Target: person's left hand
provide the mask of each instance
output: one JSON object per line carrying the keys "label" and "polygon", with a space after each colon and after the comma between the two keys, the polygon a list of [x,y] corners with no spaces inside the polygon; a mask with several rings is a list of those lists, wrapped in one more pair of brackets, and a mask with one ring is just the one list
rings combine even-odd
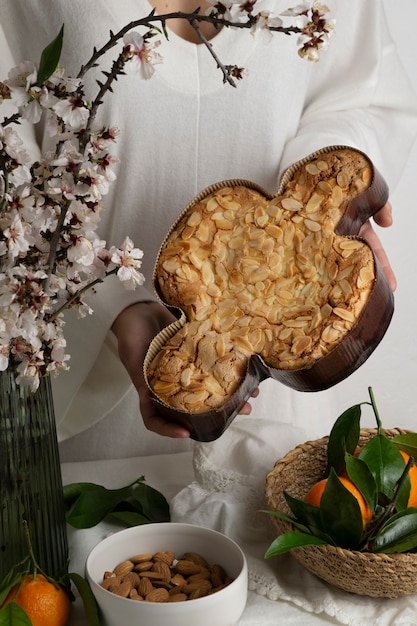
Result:
{"label": "person's left hand", "polygon": [[[369,220],[360,228],[359,235],[368,242],[381,265],[392,291],[395,291],[397,284],[396,278],[386,253],[378,236],[374,230],[370,221]],[[387,202],[381,210],[373,216],[373,219],[377,225],[384,228],[391,226],[393,222],[392,213],[392,206],[390,202]]]}

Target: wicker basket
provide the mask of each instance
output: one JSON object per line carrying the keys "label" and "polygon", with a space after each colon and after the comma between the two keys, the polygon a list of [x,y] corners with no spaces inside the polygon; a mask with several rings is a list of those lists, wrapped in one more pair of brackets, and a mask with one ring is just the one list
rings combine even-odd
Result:
{"label": "wicker basket", "polygon": [[[367,553],[325,545],[297,548],[292,551],[293,556],[308,570],[327,582],[341,589],[360,595],[392,598],[417,593],[417,554],[409,553],[388,555]],[[326,465],[328,436],[318,440],[307,442],[298,446],[276,463],[273,469],[266,477],[265,491],[268,505],[271,510],[279,510],[290,513],[283,494],[284,491],[297,498],[303,498],[313,484],[323,478]],[[272,516],[270,517],[280,534],[294,528],[288,523]],[[361,429],[360,445],[364,445],[370,438],[376,434],[376,430]],[[398,429],[383,431],[390,437],[406,432]]]}

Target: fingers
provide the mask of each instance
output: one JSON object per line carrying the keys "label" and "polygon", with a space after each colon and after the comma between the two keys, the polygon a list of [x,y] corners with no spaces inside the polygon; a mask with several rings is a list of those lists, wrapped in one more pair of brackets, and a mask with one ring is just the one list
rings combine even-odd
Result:
{"label": "fingers", "polygon": [[190,438],[190,432],[185,428],[173,422],[168,421],[158,413],[150,398],[148,391],[145,387],[139,388],[140,408],[141,413],[144,424],[147,429],[160,435],[175,438]]}
{"label": "fingers", "polygon": [[381,227],[387,227],[391,226],[393,222],[392,211],[392,206],[390,202],[387,202],[382,209],[375,214],[373,218],[376,224]]}
{"label": "fingers", "polygon": [[[395,291],[397,284],[396,278],[386,253],[379,238],[373,229],[371,224],[368,220],[360,229],[359,235],[364,238],[373,250],[375,255],[378,259],[386,276],[391,289]],[[384,220],[388,220],[388,215],[386,215]]]}

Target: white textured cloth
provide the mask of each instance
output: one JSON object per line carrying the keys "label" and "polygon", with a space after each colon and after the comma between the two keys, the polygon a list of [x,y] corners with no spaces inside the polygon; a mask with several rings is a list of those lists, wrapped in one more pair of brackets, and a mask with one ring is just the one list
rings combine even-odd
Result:
{"label": "white textured cloth", "polygon": [[[164,59],[149,82],[131,76],[120,78],[100,111],[99,120],[120,127],[121,135],[115,150],[121,160],[116,181],[109,196],[99,234],[110,244],[119,245],[127,233],[144,252],[145,286],[132,295],[118,285],[105,282],[91,301],[95,312],[91,319],[78,321],[69,314],[66,331],[71,359],[71,372],[59,376],[54,386],[59,435],[63,440],[96,423],[124,397],[130,385],[111,343],[105,342],[109,327],[119,312],[133,300],[154,299],[151,279],[155,256],[169,226],[186,204],[207,185],[229,178],[248,178],[274,193],[283,168],[323,145],[344,144],[357,147],[367,152],[392,186],[397,181],[416,133],[416,104],[385,26],[381,0],[332,0],[329,4],[336,21],[336,32],[318,64],[306,62],[297,56],[296,38],[275,34],[268,43],[243,31],[221,30],[212,42],[220,59],[247,67],[249,73],[236,89],[223,85],[221,75],[204,46],[192,44],[172,34],[158,49]],[[82,0],[28,0],[21,2],[2,0],[0,20],[5,35],[0,38],[0,70],[8,71],[10,56],[16,61],[39,58],[41,51],[65,23],[62,63],[73,76],[90,55],[94,45],[101,46],[107,39],[109,30],[116,31],[135,18],[148,14],[152,6],[145,0],[101,0],[97,2]],[[281,411],[298,402],[293,391],[279,386]],[[288,0],[264,0],[263,6],[278,11],[288,9]],[[95,74],[86,85],[96,94]],[[106,57],[105,69],[109,68],[115,50]],[[42,146],[47,147],[47,138],[39,137]],[[270,397],[269,411],[274,408],[275,399]]]}
{"label": "white textured cloth", "polygon": [[272,523],[268,515],[259,511],[266,508],[263,492],[265,476],[273,467],[274,463],[296,445],[307,440],[306,431],[288,424],[277,429],[277,421],[248,417],[242,417],[233,423],[220,440],[212,444],[197,444],[194,456],[195,481],[176,495],[171,502],[172,521],[183,521],[216,529],[233,538],[244,550],[248,561],[249,577],[249,589],[264,600],[253,600],[258,620],[254,623],[261,625],[295,622],[278,620],[283,601],[291,603],[308,613],[299,616],[299,624],[309,624],[308,614],[328,616],[336,623],[352,626],[410,626],[416,623],[417,607],[417,595],[398,599],[376,599],[350,594],[331,586],[308,572],[289,554],[264,560],[263,555],[275,536]]}

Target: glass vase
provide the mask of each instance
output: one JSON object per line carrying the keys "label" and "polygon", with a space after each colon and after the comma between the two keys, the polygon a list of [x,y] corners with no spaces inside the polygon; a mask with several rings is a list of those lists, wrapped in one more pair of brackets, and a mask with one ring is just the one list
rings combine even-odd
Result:
{"label": "glass vase", "polygon": [[39,566],[50,576],[57,577],[66,573],[68,558],[68,546],[59,454],[50,378],[42,377],[38,390],[34,392],[17,384],[13,370],[0,372],[0,579],[29,553],[24,522],[26,520],[34,553]]}

